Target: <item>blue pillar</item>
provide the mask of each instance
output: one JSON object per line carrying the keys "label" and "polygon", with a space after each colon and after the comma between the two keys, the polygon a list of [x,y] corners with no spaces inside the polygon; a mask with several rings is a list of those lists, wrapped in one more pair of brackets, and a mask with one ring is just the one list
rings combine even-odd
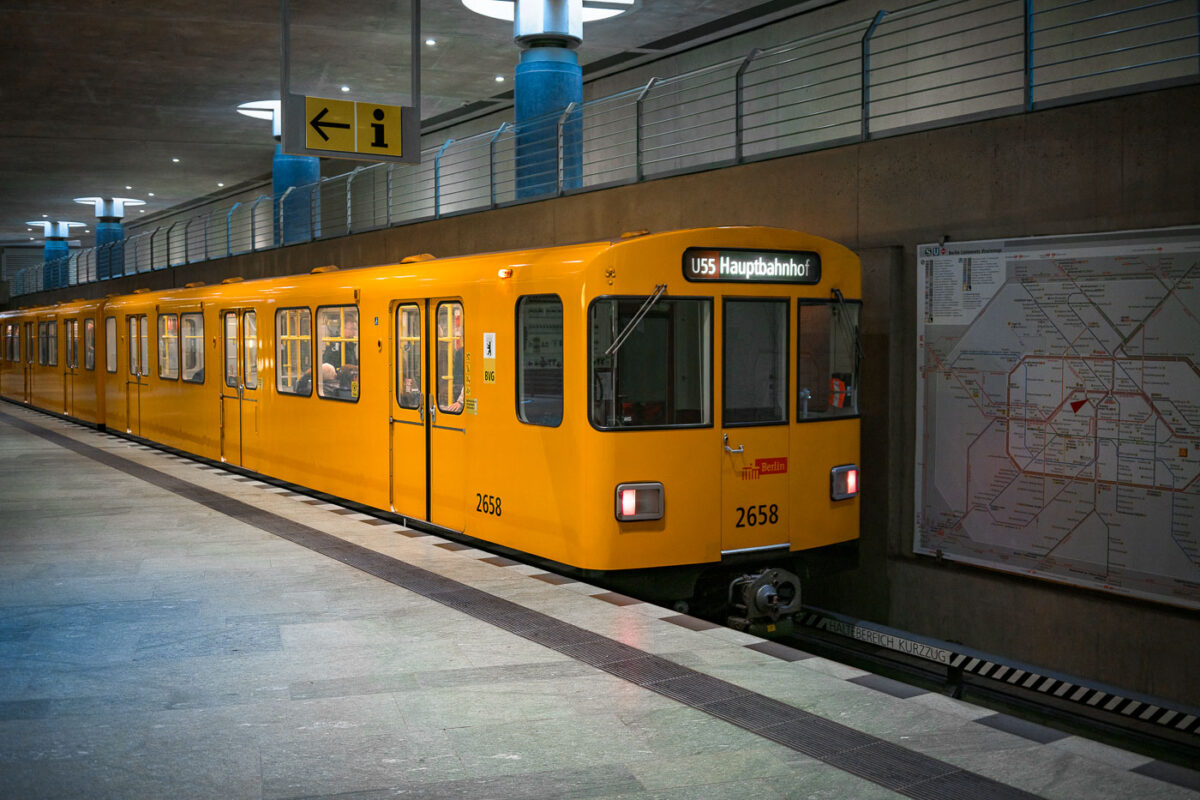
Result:
{"label": "blue pillar", "polygon": [[99,217],[96,227],[97,262],[97,279],[102,280],[123,275],[124,262],[123,241],[125,237],[125,232],[119,218],[111,217]]}
{"label": "blue pillar", "polygon": [[[281,145],[277,143],[273,160],[273,197],[275,244],[280,245],[306,241],[320,237],[319,191],[306,187],[319,182],[320,174],[318,157],[284,154]],[[292,187],[297,188],[284,200],[284,194]]]}
{"label": "blue pillar", "polygon": [[[527,198],[556,194],[559,189],[579,188],[582,184],[582,70],[574,50],[582,41],[582,0],[516,0],[514,12],[514,39],[523,50],[515,71],[514,92],[515,104],[516,198]],[[562,126],[560,162],[559,122]]]}
{"label": "blue pillar", "polygon": [[52,289],[68,286],[69,246],[67,240],[71,227],[82,227],[85,223],[64,221],[51,222],[44,220],[26,222],[32,227],[40,227],[45,235],[45,242],[43,254],[42,289]]}
{"label": "blue pillar", "polygon": [[76,203],[94,206],[97,218],[96,233],[96,279],[101,280],[122,276],[124,272],[124,253],[123,244],[125,233],[121,220],[125,213],[125,206],[145,206],[145,202],[139,199],[119,197],[82,197],[74,199]]}
{"label": "blue pillar", "polygon": [[574,102],[574,108],[563,123],[562,140],[562,189],[579,188],[582,184],[582,71],[575,51],[562,46],[537,46],[524,50],[515,71],[515,133],[517,198],[524,198],[557,193],[559,183],[559,123],[565,110]]}
{"label": "blue pillar", "polygon": [[69,246],[67,241],[62,237],[47,236],[45,241],[43,259],[43,289],[50,289],[60,288],[66,285],[66,264],[69,257]]}

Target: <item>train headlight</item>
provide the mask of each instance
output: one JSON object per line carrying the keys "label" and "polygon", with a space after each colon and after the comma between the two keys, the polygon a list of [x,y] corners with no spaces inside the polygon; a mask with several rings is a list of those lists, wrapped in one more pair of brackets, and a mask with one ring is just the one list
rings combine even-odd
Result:
{"label": "train headlight", "polygon": [[859,471],[857,465],[843,465],[835,467],[831,470],[831,499],[836,500],[848,499],[857,496],[859,492]]}
{"label": "train headlight", "polygon": [[656,482],[645,483],[623,483],[616,486],[615,499],[615,515],[617,520],[624,521],[657,520],[663,518],[665,507],[665,498],[663,484]]}

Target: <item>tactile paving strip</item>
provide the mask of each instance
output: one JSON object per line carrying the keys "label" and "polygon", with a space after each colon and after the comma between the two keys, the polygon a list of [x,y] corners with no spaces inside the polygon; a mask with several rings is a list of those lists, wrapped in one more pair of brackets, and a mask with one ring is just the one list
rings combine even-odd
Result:
{"label": "tactile paving strip", "polygon": [[1031,798],[1036,796],[855,730],[622,643],[342,539],[0,412],[6,421],[44,439],[284,539],[548,647],[655,692],[667,696],[836,767],[912,798],[935,800],[942,798]]}

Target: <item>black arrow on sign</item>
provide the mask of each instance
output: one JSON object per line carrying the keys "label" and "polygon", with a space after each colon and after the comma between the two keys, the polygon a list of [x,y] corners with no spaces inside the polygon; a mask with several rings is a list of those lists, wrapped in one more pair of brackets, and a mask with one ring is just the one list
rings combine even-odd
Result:
{"label": "black arrow on sign", "polygon": [[349,123],[329,122],[321,122],[329,110],[326,106],[309,123],[324,141],[328,141],[330,137],[321,129],[326,127],[331,128],[349,129],[351,127]]}

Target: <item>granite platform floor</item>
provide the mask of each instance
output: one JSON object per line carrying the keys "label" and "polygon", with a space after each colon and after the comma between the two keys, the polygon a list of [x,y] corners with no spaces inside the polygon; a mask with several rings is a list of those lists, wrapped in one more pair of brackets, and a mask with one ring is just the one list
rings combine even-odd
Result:
{"label": "granite platform floor", "polygon": [[[0,798],[628,798],[868,798],[928,796],[914,783],[900,793],[821,758],[725,720],[705,705],[655,691],[593,665],[570,647],[546,646],[438,601],[424,570],[504,600],[509,612],[536,611],[655,657],[645,663],[686,669],[772,708],[799,709],[831,736],[869,736],[888,752],[1005,790],[992,795],[1062,798],[1199,798],[1197,774],[800,653],[513,562],[6,403],[0,403]],[[372,574],[373,564],[431,587],[424,595]]]}

